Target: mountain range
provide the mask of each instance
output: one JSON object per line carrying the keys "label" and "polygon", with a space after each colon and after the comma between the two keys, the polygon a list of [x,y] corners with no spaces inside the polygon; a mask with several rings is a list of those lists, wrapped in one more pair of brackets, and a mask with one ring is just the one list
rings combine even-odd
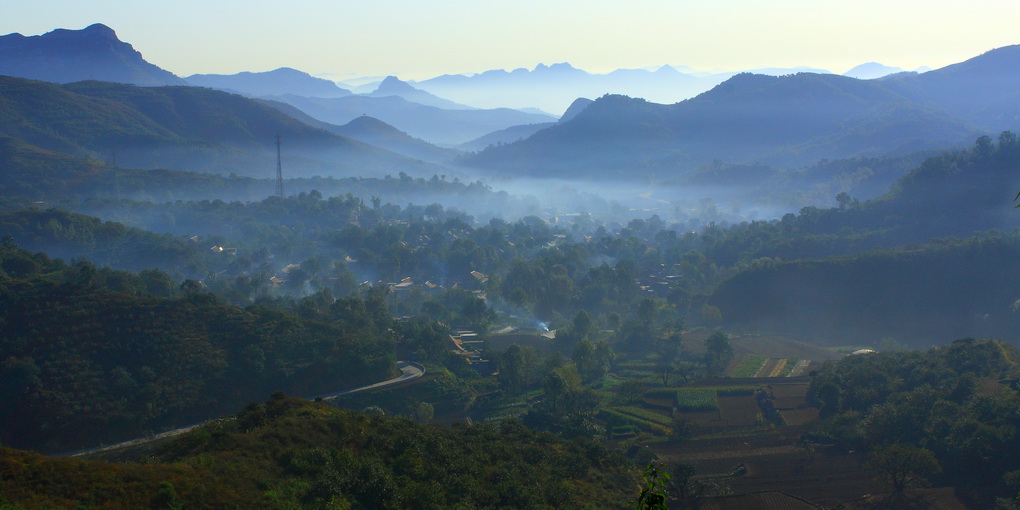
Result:
{"label": "mountain range", "polygon": [[[740,72],[701,72],[682,66],[678,67],[666,65],[645,69],[619,69],[603,74],[592,73],[576,68],[565,62],[548,66],[540,64],[533,69],[491,70],[471,75],[445,75],[411,83],[417,88],[473,106],[490,108],[504,106],[515,108],[537,107],[545,111],[556,113],[563,111],[576,97],[599,97],[606,94],[616,94],[643,98],[653,102],[671,104],[704,92],[734,76]],[[851,70],[845,75],[863,78],[876,78],[903,70],[869,62]],[[827,70],[808,67],[761,68],[744,71],[753,73],[777,76],[807,72],[822,74],[833,74]]]}
{"label": "mountain range", "polygon": [[557,124],[516,143],[490,148],[463,160],[465,164],[494,171],[549,176],[655,176],[669,179],[717,159],[733,163],[760,163],[797,168],[825,158],[886,156],[968,143],[981,133],[995,133],[1020,126],[1020,45],[996,49],[962,63],[921,74],[902,73],[875,80],[862,80],[836,75],[805,73],[778,77],[743,73],[693,98],[669,106],[618,95],[604,95],[570,121]]}
{"label": "mountain range", "polygon": [[516,125],[549,122],[556,120],[552,116],[524,112],[507,108],[487,109],[446,109],[414,102],[397,95],[378,97],[355,95],[338,98],[315,98],[293,95],[270,97],[293,106],[318,120],[334,124],[345,124],[362,115],[374,117],[414,137],[442,146],[454,146],[495,131]]}
{"label": "mountain range", "polygon": [[344,124],[363,115],[373,116],[415,137],[447,145],[456,145],[489,133],[515,125],[553,121],[554,117],[546,114],[520,112],[506,108],[477,109],[438,97],[393,77],[385,78],[372,92],[356,96],[332,82],[291,68],[282,68],[266,72],[244,72],[230,75],[198,74],[182,79],[146,61],[130,45],[119,40],[113,30],[103,24],[94,24],[82,30],[57,30],[38,36],[27,37],[16,33],[0,37],[0,75],[19,77],[61,83],[94,80],[147,86],[190,85],[215,89],[257,98],[274,98],[290,103],[316,119],[334,124]]}
{"label": "mountain range", "polygon": [[[866,80],[814,71],[780,76],[746,73],[734,75],[684,73],[670,66],[593,75],[565,63],[511,71],[491,71],[472,76],[447,75],[411,84],[389,76],[368,94],[353,94],[333,83],[287,67],[264,73],[190,76],[187,82],[149,63],[107,27],[96,24],[80,31],[60,30],[29,38],[16,34],[0,37],[0,74],[28,74],[60,83],[90,77],[152,86],[191,83],[263,98],[259,101],[204,88],[172,87],[141,88],[90,81],[60,86],[8,79],[0,92],[12,102],[0,135],[77,157],[113,160],[126,165],[259,175],[274,154],[273,136],[282,135],[299,174],[335,174],[370,168],[374,173],[400,171],[419,174],[420,165],[448,161],[457,154],[428,143],[481,152],[459,158],[457,163],[487,172],[571,178],[635,177],[675,181],[713,161],[800,169],[820,160],[898,155],[968,143],[980,134],[1013,128],[1020,123],[1020,47],[1003,47],[962,63],[923,73],[897,73]],[[569,99],[574,104],[559,122],[552,116],[505,108],[475,109],[444,91],[489,94],[508,86],[524,94],[538,86],[551,98]],[[673,105],[609,93],[592,102],[573,102],[591,86],[600,91],[641,83],[672,83],[673,94],[684,96],[684,86],[703,87],[708,79],[720,81],[708,91]],[[848,74],[876,76],[896,70],[874,62],[853,68]],[[60,108],[78,112],[72,120]]]}
{"label": "mountain range", "polygon": [[552,116],[507,109],[478,109],[450,101],[416,88],[392,76],[385,78],[371,93],[353,94],[331,82],[288,68],[264,73],[242,73],[231,75],[196,75],[186,78],[190,84],[204,86],[287,104],[314,120],[335,125],[345,124],[361,116],[374,117],[414,137],[435,143],[452,146],[513,125],[555,120]]}

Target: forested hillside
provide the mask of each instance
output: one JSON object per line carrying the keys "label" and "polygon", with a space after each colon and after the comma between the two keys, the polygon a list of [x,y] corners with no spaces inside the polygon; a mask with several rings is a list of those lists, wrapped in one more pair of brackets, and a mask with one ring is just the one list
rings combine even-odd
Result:
{"label": "forested hillside", "polygon": [[279,389],[305,396],[387,379],[395,361],[391,340],[383,334],[390,320],[380,300],[364,303],[357,297],[335,302],[331,322],[312,321],[259,307],[238,309],[203,291],[201,283],[190,280],[179,286],[162,270],[146,270],[137,275],[97,268],[85,260],[71,265],[17,249],[7,236],[0,257],[3,271],[0,275],[0,358],[3,364],[2,386],[7,397],[2,404],[2,442],[7,445],[55,452],[94,445],[100,442],[127,439],[170,426],[185,425],[226,413]]}
{"label": "forested hillside", "polygon": [[76,506],[130,508],[314,508],[387,509],[424,508],[618,508],[632,499],[637,480],[629,460],[595,442],[568,442],[549,433],[533,432],[516,421],[445,428],[416,424],[409,420],[345,411],[278,395],[264,404],[252,404],[235,415],[201,427],[164,446],[142,464],[112,464],[71,459],[52,459],[7,449],[0,450],[0,467],[6,474],[0,482],[0,492],[28,509]]}
{"label": "forested hillside", "polygon": [[999,341],[966,338],[923,352],[892,352],[857,355],[825,366],[813,380],[811,394],[821,407],[822,420],[815,427],[815,434],[850,448],[870,449],[883,476],[898,476],[904,486],[915,477],[926,478],[932,482],[969,486],[989,504],[992,494],[1006,495],[1015,493],[1016,475],[1020,465],[1015,456],[1007,454],[1020,448],[1020,416],[1017,412],[1020,396],[1017,391],[1018,353],[1017,348]]}
{"label": "forested hillside", "polygon": [[437,168],[309,126],[269,106],[241,96],[199,87],[142,87],[93,81],[62,85],[0,76],[0,99],[6,107],[0,121],[0,134],[44,149],[131,167],[203,171],[222,174],[234,173],[251,176],[273,176],[275,168],[275,138],[278,134],[286,141],[289,175],[300,176],[351,174],[374,175],[405,170],[417,174],[433,173]]}
{"label": "forested hillside", "polygon": [[[845,196],[840,208],[824,210],[809,207],[774,224],[751,224],[742,232],[740,246],[750,248],[744,258],[769,257],[720,285],[709,301],[723,309],[727,323],[851,343],[887,336],[917,345],[971,335],[1015,339],[1019,319],[1014,302],[1018,299],[1015,262],[1020,260],[1016,235],[992,232],[968,238],[973,233],[996,228],[1016,228],[1017,222],[1006,191],[1017,187],[1016,162],[1020,156],[1020,145],[1013,134],[1005,131],[996,143],[982,136],[971,150],[948,153],[931,158],[897,182],[886,196],[857,205]],[[802,260],[853,254],[825,260]],[[861,255],[878,247],[886,250]]]}
{"label": "forested hillside", "polygon": [[834,344],[875,344],[885,337],[916,347],[937,344],[968,335],[1016,340],[1020,324],[1020,292],[1020,237],[1014,234],[935,242],[912,249],[880,251],[851,257],[809,261],[795,261],[759,266],[739,274],[721,284],[713,293],[709,303],[720,308],[727,325],[769,331]]}
{"label": "forested hillside", "polygon": [[230,262],[214,255],[208,248],[184,238],[167,234],[158,234],[112,222],[103,222],[97,218],[55,209],[27,209],[9,213],[0,213],[0,229],[20,246],[66,260],[84,259],[96,264],[124,270],[139,271],[156,267],[171,274],[197,279],[209,273],[222,270]]}

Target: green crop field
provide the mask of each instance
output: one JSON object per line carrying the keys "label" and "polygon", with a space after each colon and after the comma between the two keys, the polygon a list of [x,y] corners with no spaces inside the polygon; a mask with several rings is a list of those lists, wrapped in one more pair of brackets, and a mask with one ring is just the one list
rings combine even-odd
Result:
{"label": "green crop field", "polygon": [[654,423],[656,423],[668,427],[672,425],[672,418],[638,407],[632,406],[613,407],[612,409],[621,413]]}
{"label": "green crop field", "polygon": [[676,392],[676,404],[678,409],[686,411],[705,411],[718,409],[718,402],[716,390],[709,388],[682,388]]}
{"label": "green crop field", "polygon": [[599,417],[609,422],[624,425],[632,425],[644,431],[656,434],[668,436],[672,430],[667,426],[622,412],[616,408],[606,408],[599,411]]}
{"label": "green crop field", "polygon": [[752,355],[748,355],[743,357],[735,368],[730,372],[729,377],[740,378],[746,378],[755,377],[767,358],[764,355],[754,354]]}

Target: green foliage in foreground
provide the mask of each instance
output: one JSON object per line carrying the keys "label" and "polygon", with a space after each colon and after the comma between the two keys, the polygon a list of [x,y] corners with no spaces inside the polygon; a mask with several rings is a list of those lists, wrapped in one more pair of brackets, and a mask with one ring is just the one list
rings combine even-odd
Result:
{"label": "green foliage in foreground", "polygon": [[664,469],[664,465],[659,468],[655,467],[654,464],[649,464],[642,476],[643,476],[643,483],[642,490],[634,506],[635,510],[667,510],[668,507],[666,503],[669,497],[667,490],[671,477],[668,472]]}
{"label": "green foliage in foreground", "polygon": [[633,465],[623,457],[608,452],[601,443],[584,440],[567,442],[549,433],[534,432],[515,421],[444,428],[378,415],[369,416],[279,395],[264,404],[252,404],[235,416],[201,427],[169,443],[140,465],[91,462],[75,459],[51,459],[12,450],[0,450],[0,491],[12,502],[29,508],[58,507],[164,508],[171,495],[182,508],[350,508],[354,509],[525,508],[616,508],[633,498],[637,484]]}

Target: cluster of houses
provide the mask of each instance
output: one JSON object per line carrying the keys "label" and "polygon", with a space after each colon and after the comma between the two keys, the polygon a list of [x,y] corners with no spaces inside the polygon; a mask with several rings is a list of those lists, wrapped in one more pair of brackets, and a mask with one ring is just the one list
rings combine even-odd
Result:
{"label": "cluster of houses", "polygon": [[483,345],[484,341],[480,340],[477,333],[471,330],[457,328],[449,336],[452,347],[451,352],[459,356],[463,356],[467,363],[481,372],[488,369],[489,360],[482,359],[479,350]]}
{"label": "cluster of houses", "polygon": [[678,264],[661,264],[649,268],[648,274],[639,278],[637,282],[643,293],[647,294],[651,297],[663,297],[668,296],[675,287],[681,282],[683,275],[680,273]]}

